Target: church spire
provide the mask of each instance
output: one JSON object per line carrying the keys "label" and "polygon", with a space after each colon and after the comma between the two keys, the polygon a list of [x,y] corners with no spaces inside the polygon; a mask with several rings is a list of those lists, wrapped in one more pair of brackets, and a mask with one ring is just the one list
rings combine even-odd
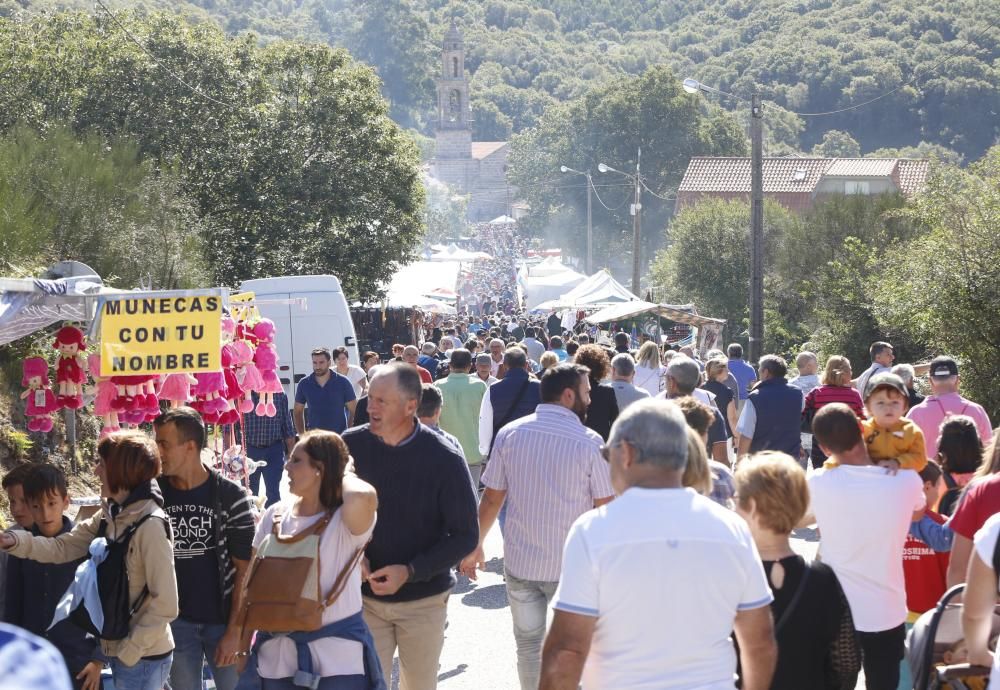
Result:
{"label": "church spire", "polygon": [[464,68],[465,58],[463,36],[453,20],[443,40],[441,70],[438,81],[438,129],[468,130],[470,123],[469,83]]}

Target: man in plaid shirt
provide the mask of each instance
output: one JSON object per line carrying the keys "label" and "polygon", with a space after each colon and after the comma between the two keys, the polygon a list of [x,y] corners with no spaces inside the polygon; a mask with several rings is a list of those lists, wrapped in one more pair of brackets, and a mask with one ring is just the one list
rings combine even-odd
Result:
{"label": "man in plaid shirt", "polygon": [[[267,463],[265,467],[255,472],[250,478],[250,486],[254,496],[258,495],[260,481],[262,473],[264,478],[268,507],[279,500],[279,488],[285,461],[295,444],[296,435],[292,421],[287,398],[284,392],[274,394],[273,401],[278,413],[273,417],[258,416],[252,411],[243,416],[246,452],[249,458]],[[253,396],[255,407],[258,400],[258,394],[254,391]]]}

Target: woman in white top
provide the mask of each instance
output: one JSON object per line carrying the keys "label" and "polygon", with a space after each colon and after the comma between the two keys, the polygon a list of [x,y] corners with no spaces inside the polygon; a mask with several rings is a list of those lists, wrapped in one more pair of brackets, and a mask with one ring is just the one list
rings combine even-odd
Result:
{"label": "woman in white top", "polygon": [[664,389],[666,368],[661,365],[660,351],[656,343],[650,341],[645,343],[640,347],[637,358],[633,383],[638,388],[642,388],[654,397]]}
{"label": "woman in white top", "polygon": [[356,399],[360,399],[367,389],[368,382],[365,370],[355,365],[350,364],[348,351],[343,347],[338,347],[333,352],[336,372],[348,378],[354,388]]}
{"label": "woman in white top", "polygon": [[992,634],[992,623],[998,595],[998,574],[994,568],[994,555],[1000,535],[1000,514],[994,514],[974,535],[974,557],[970,557],[966,587],[963,597],[963,607],[962,614],[963,630],[968,652],[968,662],[973,665],[991,667],[989,687],[1000,687],[1000,654],[988,650]]}
{"label": "woman in white top", "polygon": [[[254,552],[271,532],[276,511],[281,511],[280,532],[282,537],[291,537],[311,527],[333,510],[333,515],[322,534],[320,542],[320,587],[324,595],[332,590],[337,576],[371,536],[376,520],[377,499],[375,489],[355,475],[347,446],[338,434],[327,431],[309,431],[295,446],[285,466],[293,499],[280,502],[268,508],[259,524],[254,540]],[[321,677],[318,690],[354,690],[369,688],[365,673],[363,643],[335,637],[325,637],[308,643],[312,664],[312,672]],[[257,652],[257,669],[263,690],[294,690],[293,679],[299,669],[295,641],[279,635],[263,643]],[[321,615],[324,626],[360,613],[362,608],[360,567],[355,567],[348,577],[347,583],[340,595]]]}

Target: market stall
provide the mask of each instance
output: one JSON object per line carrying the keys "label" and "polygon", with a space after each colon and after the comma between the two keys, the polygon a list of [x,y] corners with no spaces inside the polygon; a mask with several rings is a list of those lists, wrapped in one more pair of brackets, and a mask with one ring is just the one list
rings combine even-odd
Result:
{"label": "market stall", "polygon": [[656,341],[660,340],[664,330],[664,321],[691,326],[693,331],[692,339],[698,353],[703,356],[707,351],[718,347],[720,342],[725,320],[702,316],[698,314],[693,304],[681,305],[660,304],[637,300],[608,306],[593,312],[584,317],[585,322],[596,325],[609,325],[609,329],[644,332]]}

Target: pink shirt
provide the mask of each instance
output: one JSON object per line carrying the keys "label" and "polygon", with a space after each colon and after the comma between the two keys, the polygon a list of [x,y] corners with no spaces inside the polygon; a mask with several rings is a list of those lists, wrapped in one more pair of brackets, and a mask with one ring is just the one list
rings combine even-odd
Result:
{"label": "pink shirt", "polygon": [[962,397],[957,393],[950,393],[940,396],[929,396],[921,403],[910,410],[906,416],[919,426],[924,436],[927,457],[933,459],[937,457],[941,425],[949,416],[966,415],[972,418],[975,422],[984,446],[992,440],[992,427],[988,416],[983,407]]}

